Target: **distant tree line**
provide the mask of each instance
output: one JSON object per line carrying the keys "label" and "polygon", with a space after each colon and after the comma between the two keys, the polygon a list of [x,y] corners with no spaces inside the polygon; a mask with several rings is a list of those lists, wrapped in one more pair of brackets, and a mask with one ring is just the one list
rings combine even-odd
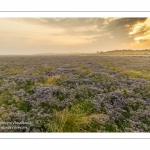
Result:
{"label": "distant tree line", "polygon": [[150,49],[137,50],[127,49],[123,49],[121,50],[112,50],[105,52],[103,52],[97,51],[98,56],[99,55],[150,55]]}

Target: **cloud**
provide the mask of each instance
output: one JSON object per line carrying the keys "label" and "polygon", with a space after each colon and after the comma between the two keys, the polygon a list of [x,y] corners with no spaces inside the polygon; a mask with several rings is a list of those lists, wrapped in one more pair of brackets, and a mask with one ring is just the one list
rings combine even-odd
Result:
{"label": "cloud", "polygon": [[74,36],[78,35],[89,36],[98,36],[103,36],[110,35],[108,36],[116,38],[125,36],[128,37],[128,34],[135,24],[145,22],[147,18],[116,18],[118,19],[112,18],[24,18],[15,19],[18,21],[23,21],[29,23],[31,23],[45,27],[62,28],[64,29],[64,33],[61,33],[61,35],[65,34]]}
{"label": "cloud", "polygon": [[122,36],[126,35],[127,36],[129,31],[133,28],[134,25],[138,23],[142,23],[146,21],[147,18],[119,18],[121,19],[117,19],[110,22],[105,28],[105,32],[109,32],[111,34],[116,37],[122,35]]}
{"label": "cloud", "polygon": [[105,18],[15,18],[14,20],[18,22],[21,22],[34,25],[37,25],[44,28],[51,29],[49,28],[54,29],[56,30],[61,29],[63,30],[60,32],[49,33],[50,36],[58,37],[70,36],[70,38],[72,38],[74,37],[78,39],[84,39],[90,42],[95,39],[91,39],[97,35],[98,36],[102,33],[100,33],[104,27],[110,20],[111,19]]}
{"label": "cloud", "polygon": [[17,18],[14,20],[18,21],[30,23],[33,23],[38,25],[47,26],[51,27],[51,26],[55,27],[68,28],[72,28],[83,27],[83,26],[85,27],[93,25],[102,25],[104,23],[105,19],[103,18]]}
{"label": "cloud", "polygon": [[[73,49],[80,51],[89,49],[89,51],[106,50],[116,49],[123,48],[130,48],[131,42],[135,46],[137,41],[143,44],[144,42],[148,45],[149,36],[150,32],[150,27],[146,23],[148,18],[11,18],[9,22],[4,23],[8,19],[1,20],[1,24],[3,24],[3,30],[1,26],[0,32],[3,32],[5,27],[6,36],[3,34],[0,35],[1,39],[5,39],[5,45],[9,41],[17,45],[23,46],[31,49],[35,49],[39,48],[39,50],[44,48],[48,50],[51,49],[58,49],[58,51],[62,49],[70,52],[72,48]],[[14,22],[14,26],[11,22]],[[12,26],[8,26],[9,23]],[[9,28],[9,34],[7,32]],[[12,45],[8,44],[6,45]]]}
{"label": "cloud", "polygon": [[136,37],[142,36],[146,36],[145,35],[149,34],[150,30],[150,27],[146,26],[148,25],[143,25],[140,29],[139,28],[135,34],[132,35]]}

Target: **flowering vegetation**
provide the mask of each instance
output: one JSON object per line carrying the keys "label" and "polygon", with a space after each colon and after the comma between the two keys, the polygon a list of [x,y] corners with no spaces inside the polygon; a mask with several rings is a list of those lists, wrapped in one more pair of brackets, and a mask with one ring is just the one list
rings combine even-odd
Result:
{"label": "flowering vegetation", "polygon": [[10,56],[1,56],[0,59],[0,132],[149,132],[150,130],[150,57],[142,56]]}

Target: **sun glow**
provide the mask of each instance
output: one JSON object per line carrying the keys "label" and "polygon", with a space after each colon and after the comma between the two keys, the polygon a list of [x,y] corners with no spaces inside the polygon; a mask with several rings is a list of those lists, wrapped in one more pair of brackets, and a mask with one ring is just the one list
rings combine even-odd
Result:
{"label": "sun glow", "polygon": [[[133,28],[132,27],[132,31],[128,33],[130,36],[134,36],[134,39],[135,43],[142,43],[148,41],[150,38],[150,31],[147,30],[148,27],[150,27],[150,19],[147,19],[147,21],[143,23],[139,23],[135,24]],[[143,35],[139,35],[139,37],[137,33],[141,33],[139,32],[144,31],[144,29],[145,29],[145,33]],[[146,30],[145,28],[146,27]]]}
{"label": "sun glow", "polygon": [[145,39],[145,38],[141,36],[142,37],[138,37],[134,38],[135,42],[138,43],[141,41],[144,41]]}
{"label": "sun glow", "polygon": [[138,43],[148,42],[150,38],[150,35],[149,34],[145,36],[141,36],[134,38],[135,42]]}
{"label": "sun glow", "polygon": [[143,26],[143,23],[139,23],[141,24],[136,24],[133,28],[133,29],[130,33],[129,31],[129,35],[133,35],[134,34]]}

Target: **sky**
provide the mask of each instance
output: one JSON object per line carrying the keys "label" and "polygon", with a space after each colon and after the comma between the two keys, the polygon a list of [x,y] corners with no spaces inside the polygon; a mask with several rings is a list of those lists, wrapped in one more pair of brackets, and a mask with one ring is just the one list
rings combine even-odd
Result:
{"label": "sky", "polygon": [[104,51],[114,50],[119,49],[135,49],[133,50],[142,49],[150,49],[150,18],[108,18],[103,18],[0,18],[0,55],[8,55],[15,54],[22,55],[46,53],[94,53]]}

